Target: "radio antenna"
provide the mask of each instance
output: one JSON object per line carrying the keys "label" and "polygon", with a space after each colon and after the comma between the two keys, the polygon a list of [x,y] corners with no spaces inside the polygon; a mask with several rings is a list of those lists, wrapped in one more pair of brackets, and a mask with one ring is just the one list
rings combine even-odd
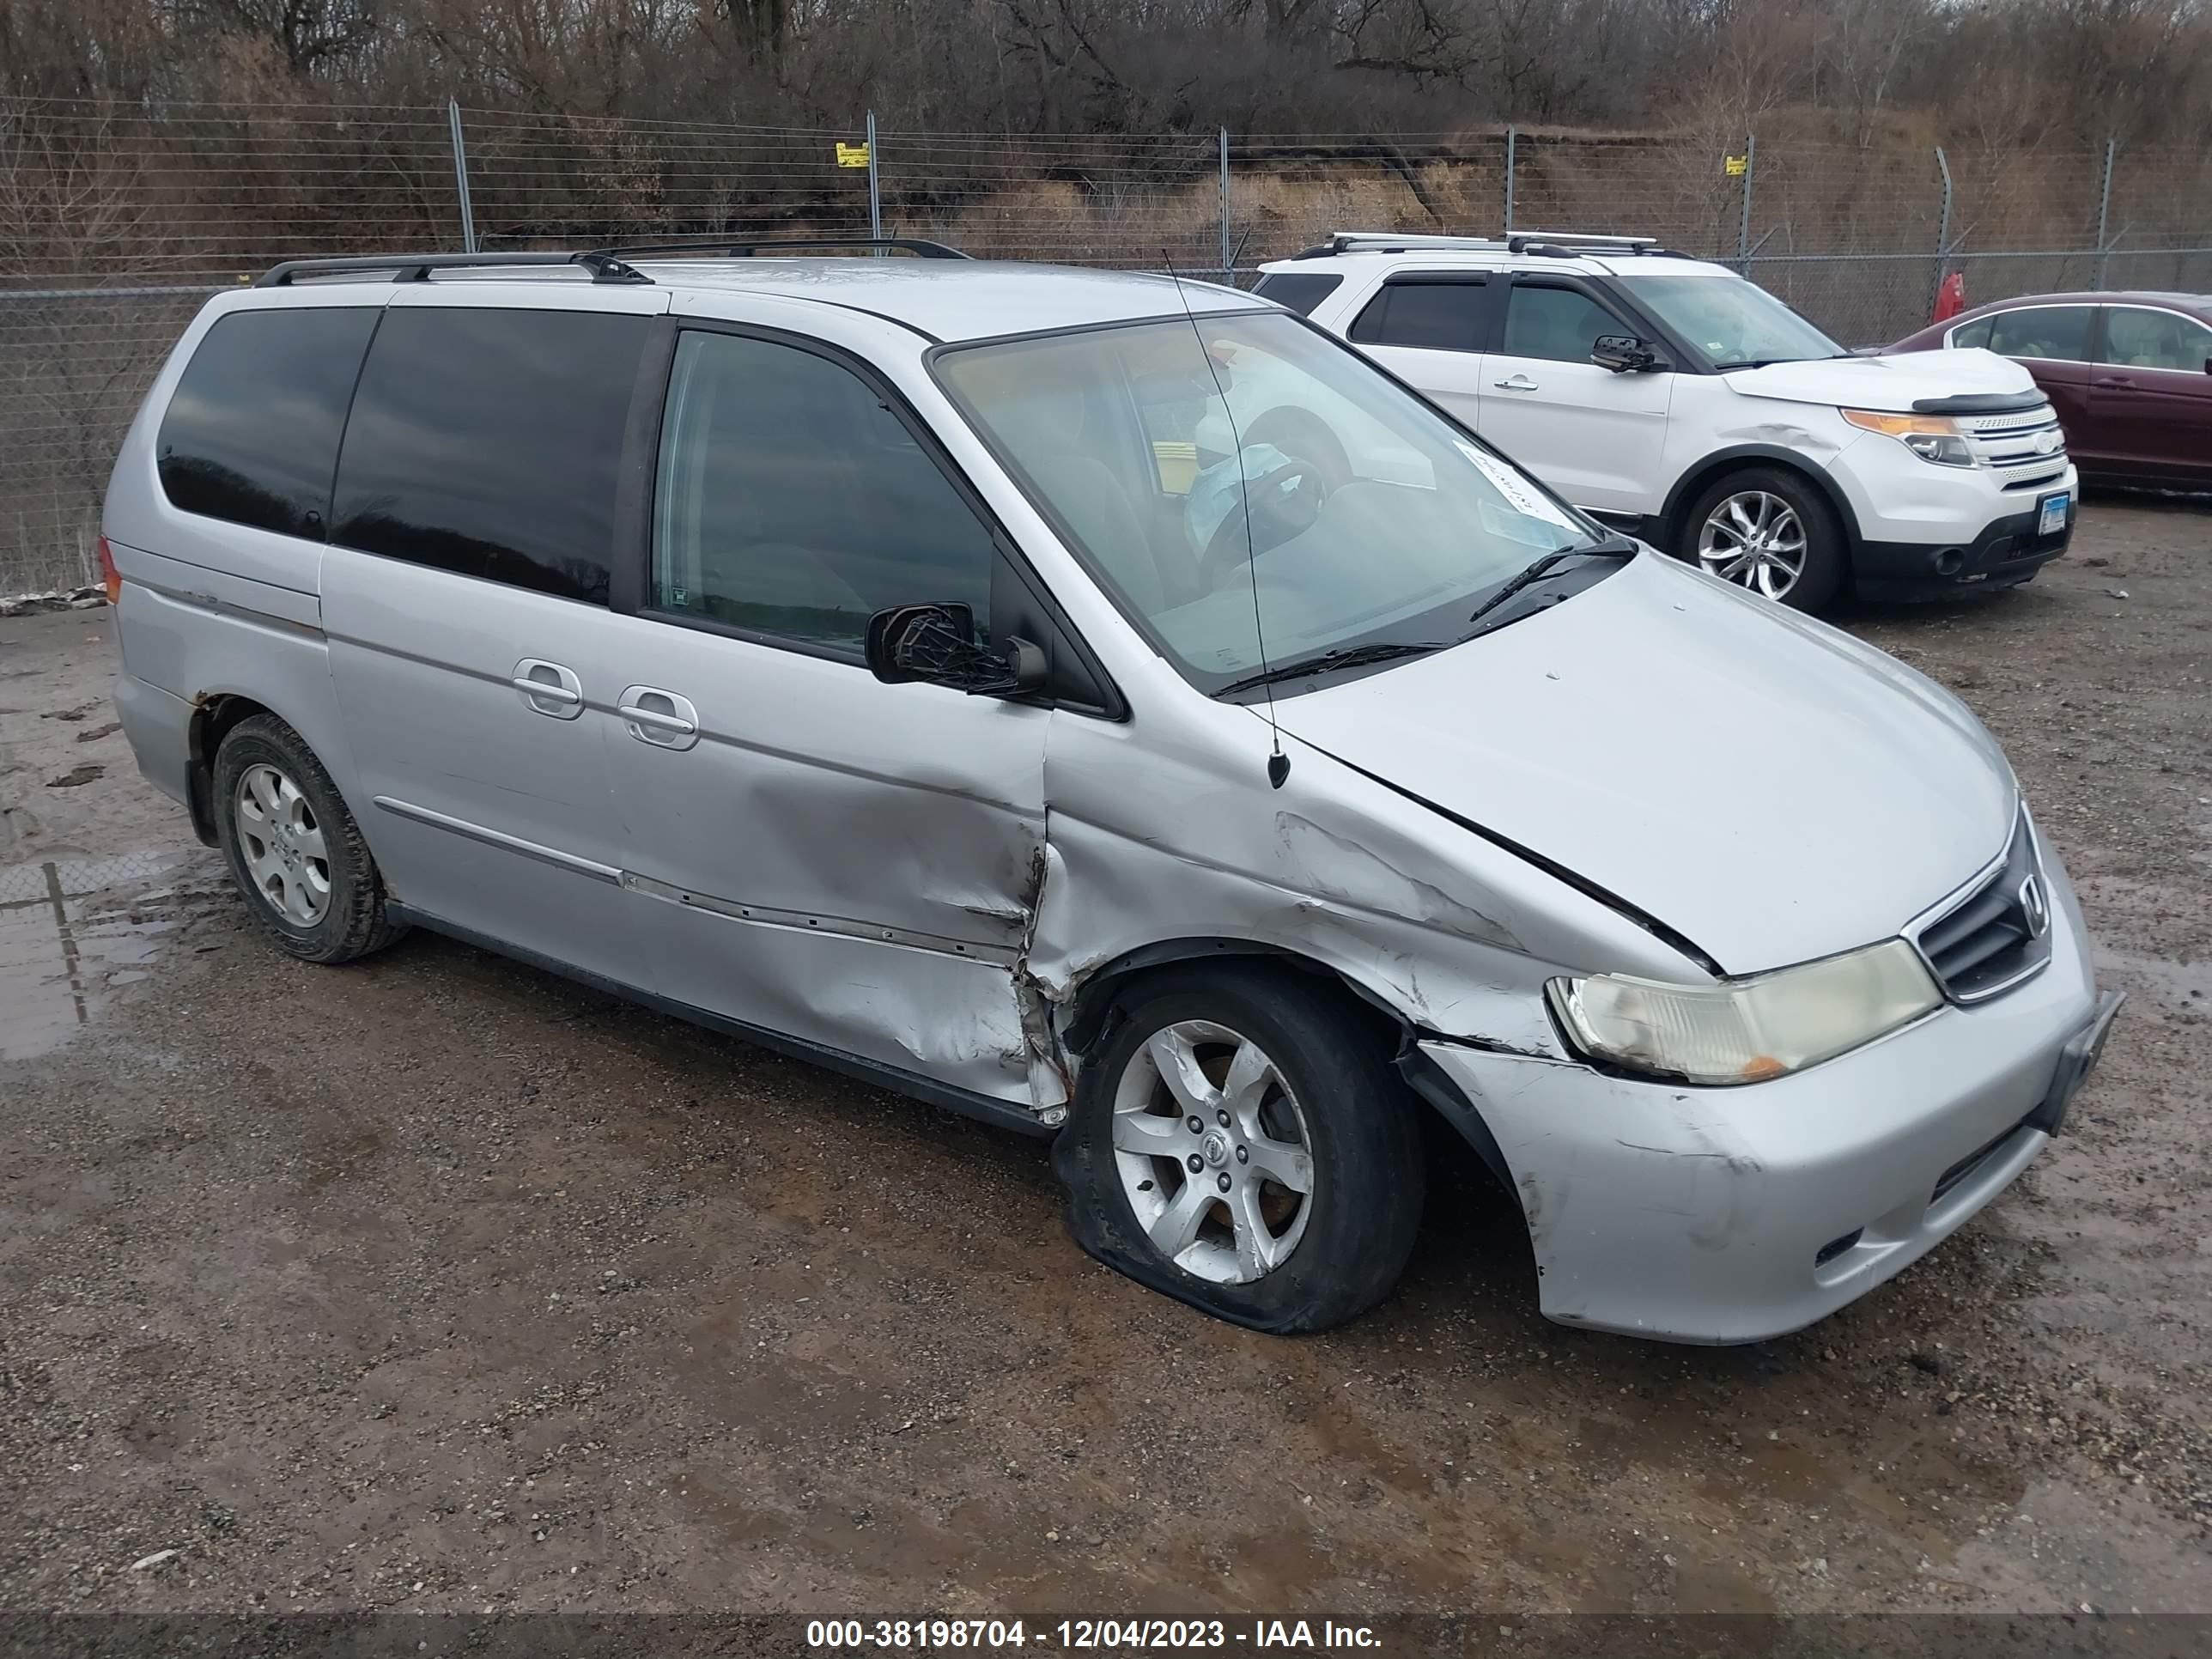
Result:
{"label": "radio antenna", "polygon": [[1291,760],[1282,749],[1272,683],[1266,678],[1270,671],[1262,625],[1251,511],[1249,485],[1242,441],[1225,386],[1209,352],[1180,276],[1168,252],[1163,248],[1163,258],[1208,373],[1222,404],[1224,418],[1230,429],[1239,485],[1239,507],[1248,552],[1247,567],[1251,585],[1255,635],[1272,744],[1266,770],[1272,787],[1280,789],[1287,780]]}

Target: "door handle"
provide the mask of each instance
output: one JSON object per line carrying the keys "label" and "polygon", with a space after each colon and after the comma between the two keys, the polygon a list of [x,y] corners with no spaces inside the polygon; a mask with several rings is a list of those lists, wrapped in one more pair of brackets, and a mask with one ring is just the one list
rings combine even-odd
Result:
{"label": "door handle", "polygon": [[544,659],[525,659],[515,664],[509,683],[520,695],[525,705],[533,712],[555,719],[574,720],[580,714],[585,705],[579,678],[571,669]]}
{"label": "door handle", "polygon": [[633,738],[665,748],[685,750],[697,744],[699,730],[696,709],[688,699],[660,689],[646,686],[632,686],[623,690],[617,703],[617,712]]}
{"label": "door handle", "polygon": [[1533,391],[1538,389],[1537,383],[1525,375],[1517,373],[1509,378],[1493,381],[1493,386],[1498,389],[1522,391]]}
{"label": "door handle", "polygon": [[2093,385],[2101,387],[2124,387],[2130,386],[2135,383],[2130,380],[2121,377],[2100,377],[2094,380]]}

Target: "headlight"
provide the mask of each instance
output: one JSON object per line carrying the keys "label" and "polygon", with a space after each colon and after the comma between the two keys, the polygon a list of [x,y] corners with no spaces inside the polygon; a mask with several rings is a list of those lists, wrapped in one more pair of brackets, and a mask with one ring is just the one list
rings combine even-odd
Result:
{"label": "headlight", "polygon": [[1844,409],[1840,411],[1846,422],[1860,428],[1896,437],[1922,459],[1940,465],[1970,467],[1978,465],[1954,420],[1947,417]]}
{"label": "headlight", "polygon": [[1746,979],[1707,986],[1683,986],[1620,975],[1554,979],[1547,988],[1552,1003],[1575,1043],[1587,1056],[1633,1070],[1708,1085],[1734,1085],[1760,1081],[1800,1070],[1873,1040],[1941,1005],[1944,998],[1917,953],[1901,939],[1856,951]]}

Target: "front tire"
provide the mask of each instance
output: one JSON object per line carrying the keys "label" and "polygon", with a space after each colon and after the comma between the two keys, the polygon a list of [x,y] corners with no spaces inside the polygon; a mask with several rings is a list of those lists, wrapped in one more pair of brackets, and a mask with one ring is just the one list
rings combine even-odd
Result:
{"label": "front tire", "polygon": [[1816,613],[1831,605],[1842,589],[1849,567],[1844,529],[1835,512],[1816,487],[1798,474],[1778,467],[1753,467],[1728,474],[1707,489],[1692,505],[1684,522],[1678,553],[1712,574],[1796,609]]}
{"label": "front tire", "polygon": [[241,721],[225,735],[216,754],[211,787],[219,844],[255,922],[287,953],[321,964],[348,962],[386,947],[406,930],[386,915],[385,890],[375,863],[339,793],[313,751],[290,726],[271,714],[259,714]]}
{"label": "front tire", "polygon": [[1286,969],[1206,969],[1164,971],[1133,987],[1079,1080],[1074,1112],[1054,1147],[1054,1165],[1067,1189],[1069,1230],[1087,1251],[1127,1275],[1229,1322],[1276,1333],[1322,1330],[1348,1322],[1383,1298],[1397,1282],[1413,1245],[1421,1211],[1425,1173],[1414,1108],[1389,1067],[1389,1048],[1377,1030],[1322,985]]}

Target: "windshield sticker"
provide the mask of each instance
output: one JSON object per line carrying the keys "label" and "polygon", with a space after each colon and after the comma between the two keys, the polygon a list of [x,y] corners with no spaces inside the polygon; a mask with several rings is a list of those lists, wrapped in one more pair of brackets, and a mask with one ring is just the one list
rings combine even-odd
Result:
{"label": "windshield sticker", "polygon": [[1455,447],[1473,462],[1510,507],[1524,516],[1539,520],[1578,533],[1580,528],[1564,509],[1534,488],[1526,478],[1510,466],[1468,443],[1455,440]]}

